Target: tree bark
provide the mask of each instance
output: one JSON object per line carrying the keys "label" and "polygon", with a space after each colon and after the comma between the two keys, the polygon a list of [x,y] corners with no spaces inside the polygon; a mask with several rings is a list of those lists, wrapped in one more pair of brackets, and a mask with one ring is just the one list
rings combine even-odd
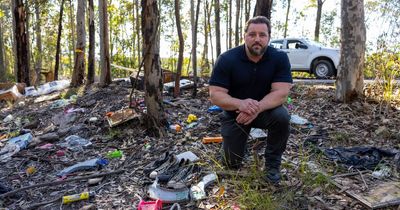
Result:
{"label": "tree bark", "polygon": [[74,68],[72,76],[71,85],[73,87],[77,87],[83,84],[85,67],[85,53],[86,41],[85,20],[86,0],[78,0],[77,14],[76,17],[77,41],[75,51],[75,61]]}
{"label": "tree bark", "polygon": [[221,53],[221,47],[220,24],[220,5],[219,0],[215,0],[214,8],[215,10],[215,32],[216,38],[215,36],[216,42],[216,56],[218,57]]}
{"label": "tree bark", "polygon": [[239,44],[239,39],[240,33],[239,24],[240,10],[241,0],[236,0],[236,12],[235,29],[235,46],[238,46]]}
{"label": "tree bark", "polygon": [[99,0],[99,6],[100,12],[99,10],[100,22],[99,20],[100,26],[100,67],[101,71],[100,78],[100,85],[102,86],[106,86],[110,84],[111,82],[111,77],[110,56],[109,34],[107,4],[107,0]]}
{"label": "tree bark", "polygon": [[5,82],[6,80],[6,74],[5,57],[5,49],[3,33],[3,22],[4,21],[0,20],[0,82]]}
{"label": "tree bark", "polygon": [[273,0],[257,0],[254,12],[254,16],[262,16],[267,17],[270,21],[271,19],[271,12]]}
{"label": "tree bark", "polygon": [[[197,73],[197,37],[198,25],[198,21],[200,10],[200,0],[197,0],[196,9],[196,11],[191,11],[196,13],[190,17],[192,17],[194,23],[192,25],[192,61],[193,77],[194,85],[192,97],[195,98],[197,95],[198,76]],[[194,5],[194,0],[192,0],[192,1]]]}
{"label": "tree bark", "polygon": [[36,23],[35,27],[36,35],[36,45],[37,53],[35,65],[36,80],[35,85],[39,85],[40,84],[40,80],[42,65],[42,47],[41,32],[41,28],[40,5],[38,1],[34,1],[35,5],[35,11]]}
{"label": "tree bark", "polygon": [[326,1],[324,0],[325,1],[321,0],[317,0],[317,13],[315,29],[314,35],[314,39],[315,41],[319,41],[320,26],[322,10],[323,3]]}
{"label": "tree bark", "polygon": [[54,80],[58,80],[59,68],[60,58],[61,44],[62,28],[62,24],[64,5],[64,0],[62,0],[61,3],[60,7],[60,11],[58,25],[57,45],[56,48],[55,64],[54,75]]}
{"label": "tree bark", "polygon": [[288,25],[289,19],[289,15],[291,3],[291,0],[287,0],[288,6],[287,4],[287,9],[285,21],[284,30],[284,35],[283,35],[285,39],[287,36]]}
{"label": "tree bark", "polygon": [[205,1],[204,12],[204,49],[203,47],[202,57],[201,62],[202,60],[201,69],[201,75],[204,76],[209,72],[208,51],[208,37],[209,31],[208,16],[209,6],[208,1]]}
{"label": "tree bark", "polygon": [[341,0],[341,57],[338,70],[336,85],[336,99],[341,102],[347,103],[362,95],[363,93],[363,80],[364,58],[366,46],[366,31],[364,19],[364,4],[363,0]]}
{"label": "tree bark", "polygon": [[30,2],[26,0],[25,3],[24,7],[25,9],[25,14],[26,18],[25,23],[26,41],[27,47],[26,45],[27,51],[27,63],[29,70],[29,79],[30,83],[28,84],[35,84],[37,79],[36,76],[35,69],[33,68],[31,68],[31,63],[32,57],[31,53],[32,53],[31,47],[30,32],[29,30],[30,26],[30,8],[29,4]]}
{"label": "tree bark", "polygon": [[178,97],[180,94],[180,80],[183,62],[184,42],[183,35],[181,27],[180,18],[180,7],[179,0],[175,0],[175,17],[178,35],[179,43],[179,49],[177,67],[175,80],[174,97]]}
{"label": "tree bark", "polygon": [[145,125],[148,129],[148,133],[162,138],[166,133],[164,128],[167,123],[162,102],[162,95],[161,95],[163,86],[162,75],[159,52],[160,48],[160,33],[159,29],[160,23],[159,12],[156,0],[141,0],[142,8],[142,31],[144,55],[145,90],[145,101],[147,109],[147,113],[145,116]]}
{"label": "tree bark", "polygon": [[89,0],[88,15],[89,13],[89,43],[88,62],[88,71],[86,84],[90,84],[94,83],[95,71],[95,30],[94,11],[94,5],[93,0]]}
{"label": "tree bark", "polygon": [[16,55],[17,77],[17,82],[21,82],[26,84],[26,86],[30,86],[30,79],[29,74],[30,70],[29,68],[28,43],[26,31],[26,23],[25,25],[26,17],[25,10],[23,0],[16,0],[12,1],[13,5],[13,14],[15,27],[14,34],[16,46]]}

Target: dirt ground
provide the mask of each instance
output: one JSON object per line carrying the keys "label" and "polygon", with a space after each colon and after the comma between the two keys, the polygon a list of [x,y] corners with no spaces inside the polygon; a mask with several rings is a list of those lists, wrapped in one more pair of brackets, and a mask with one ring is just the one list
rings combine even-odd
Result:
{"label": "dirt ground", "polygon": [[[0,116],[2,120],[12,114],[12,119],[7,122],[2,121],[0,130],[3,137],[0,141],[0,149],[6,145],[6,138],[29,132],[33,134],[33,141],[24,149],[15,154],[8,160],[0,163],[0,193],[35,185],[29,189],[22,190],[6,197],[0,197],[0,207],[9,209],[136,209],[139,202],[139,196],[146,200],[146,186],[153,181],[144,175],[143,168],[152,161],[159,159],[167,151],[178,154],[189,150],[199,157],[199,164],[204,172],[213,171],[218,174],[218,182],[207,188],[208,197],[204,200],[181,203],[181,209],[263,209],[246,202],[244,190],[234,181],[235,177],[249,177],[251,171],[262,171],[262,155],[265,142],[261,139],[250,139],[249,153],[245,160],[245,167],[238,172],[226,170],[219,167],[216,160],[220,144],[205,144],[201,141],[204,136],[219,136],[219,113],[207,111],[212,105],[208,99],[207,85],[200,88],[197,98],[192,99],[190,90],[185,90],[180,98],[174,99],[165,95],[165,111],[168,121],[172,124],[180,124],[183,130],[178,132],[166,128],[168,135],[163,138],[155,138],[148,135],[140,117],[111,128],[105,116],[109,112],[115,112],[129,106],[130,84],[127,80],[114,81],[108,88],[100,88],[95,85],[75,90],[77,97],[73,97],[67,103],[56,101],[59,97],[68,99],[73,90],[53,93],[54,98],[47,101],[37,102],[38,97],[26,97],[12,104],[3,102]],[[277,203],[279,209],[365,209],[369,202],[363,200],[368,192],[387,183],[400,187],[397,170],[399,163],[397,152],[400,141],[400,99],[386,106],[371,97],[376,96],[366,88],[367,97],[348,104],[339,103],[334,100],[335,88],[328,85],[309,85],[295,84],[290,95],[291,100],[286,103],[290,113],[308,121],[303,124],[293,123],[289,140],[282,167],[283,179],[280,187],[267,186],[259,176],[253,179],[254,189],[261,194],[267,192],[271,194],[272,202]],[[324,150],[341,147],[351,148],[359,146],[390,150],[394,155],[383,156],[379,154],[379,164],[369,168],[341,163],[326,156]],[[72,173],[62,179],[56,173],[74,164],[94,158],[105,158],[109,163],[102,167]],[[89,191],[95,193],[90,199],[63,205],[59,197],[79,193]],[[65,145],[66,138],[72,135],[76,135],[90,141],[91,145],[74,148]],[[102,180],[95,184],[89,183],[87,178],[74,181],[67,181],[75,178],[91,176],[101,173],[112,173],[104,176]],[[390,168],[390,175],[377,178],[372,176],[373,171],[380,171],[385,166]],[[113,150],[120,150],[123,155],[119,158],[111,158],[106,155]],[[186,122],[189,114],[197,116],[197,122],[190,124]],[[140,105],[144,93],[136,92],[135,96]],[[399,189],[394,189],[392,195],[400,195]],[[377,207],[394,208],[392,204]],[[169,205],[164,205],[164,209],[169,209]],[[380,194],[374,197],[385,197]]]}

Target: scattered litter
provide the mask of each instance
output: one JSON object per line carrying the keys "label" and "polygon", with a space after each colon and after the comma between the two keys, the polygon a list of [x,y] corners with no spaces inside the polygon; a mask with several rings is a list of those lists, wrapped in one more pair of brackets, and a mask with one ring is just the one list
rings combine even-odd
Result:
{"label": "scattered litter", "polygon": [[291,115],[290,122],[296,124],[300,125],[304,125],[308,123],[308,120],[299,116],[300,115]]}
{"label": "scattered litter", "polygon": [[108,164],[108,161],[104,159],[99,158],[95,158],[82,162],[78,163],[69,167],[68,167],[57,173],[57,176],[62,177],[74,172],[84,170],[95,169],[99,167],[104,166]]}
{"label": "scattered litter", "polygon": [[380,169],[372,172],[372,176],[374,176],[376,178],[382,178],[389,177],[391,174],[391,168],[387,166],[381,166]]}
{"label": "scattered litter", "polygon": [[106,117],[110,127],[113,127],[128,121],[133,119],[139,117],[140,115],[136,113],[133,109],[127,108],[125,109],[123,109],[116,112],[108,112],[106,115]]}
{"label": "scattered litter", "polygon": [[[179,84],[180,89],[187,89],[193,87],[194,83],[195,82],[185,79],[181,79],[179,83]],[[164,83],[164,86],[163,87],[165,91],[172,92],[174,89],[175,85],[175,81],[171,81],[173,82]]]}
{"label": "scattered litter", "polygon": [[108,152],[107,155],[108,158],[121,158],[123,154],[124,153],[120,150],[117,150],[116,148],[116,150]]}
{"label": "scattered litter", "polygon": [[208,108],[208,112],[212,113],[213,112],[222,112],[223,110],[219,107],[220,106],[214,105]]}
{"label": "scattered litter", "polygon": [[267,133],[265,133],[262,129],[256,128],[252,128],[250,131],[250,136],[255,139],[267,138],[266,137],[268,136]]}
{"label": "scattered litter", "polygon": [[181,132],[182,128],[179,124],[173,124],[169,126],[169,129],[174,132]]}
{"label": "scattered litter", "polygon": [[13,115],[10,114],[6,116],[3,120],[3,122],[7,123],[13,121],[14,119]]}
{"label": "scattered litter", "polygon": [[219,136],[215,137],[203,137],[202,142],[202,143],[206,144],[211,143],[219,143],[223,142],[223,138],[222,136]]}
{"label": "scattered litter", "polygon": [[60,143],[59,145],[63,147],[67,148],[72,151],[76,152],[81,151],[83,151],[83,148],[90,146],[92,143],[88,140],[80,137],[76,135],[72,135],[65,138],[65,143]]}
{"label": "scattered litter", "polygon": [[138,203],[138,208],[136,209],[141,210],[161,210],[162,208],[162,201],[158,199],[154,201],[148,201],[140,200],[139,205]]}
{"label": "scattered litter", "polygon": [[9,139],[7,143],[0,151],[0,162],[5,162],[9,160],[13,155],[17,153],[21,150],[27,147],[28,144],[32,141],[33,137],[31,133],[27,133],[22,135]]}
{"label": "scattered litter", "polygon": [[192,114],[189,114],[187,118],[186,122],[190,124],[191,123],[198,120],[196,115]]}
{"label": "scattered litter", "polygon": [[380,149],[375,147],[355,147],[349,148],[338,147],[334,148],[324,149],[323,154],[333,161],[337,161],[346,165],[355,167],[356,168],[362,168],[373,170],[380,162],[383,157],[394,157],[398,152],[387,150]]}
{"label": "scattered litter", "polygon": [[67,204],[78,201],[83,200],[88,200],[89,198],[94,196],[94,193],[92,192],[85,192],[81,193],[72,195],[64,196],[62,198],[62,202],[63,204]]}
{"label": "scattered litter", "polygon": [[56,81],[49,82],[39,86],[36,90],[36,88],[32,86],[28,87],[25,88],[25,96],[36,96],[48,94],[53,92],[56,91],[62,90],[70,86],[70,81],[68,80],[58,80]]}
{"label": "scattered litter", "polygon": [[181,153],[177,155],[176,156],[177,160],[180,161],[182,159],[187,159],[191,161],[191,162],[195,162],[199,160],[199,157],[192,152],[191,151],[187,151],[182,153]]}
{"label": "scattered litter", "polygon": [[154,200],[161,200],[166,203],[172,203],[189,201],[190,199],[190,192],[189,188],[186,187],[177,189],[172,189],[161,187],[158,183],[158,179],[157,179],[152,183],[154,184],[149,185],[147,192],[149,197],[150,198]]}
{"label": "scattered litter", "polygon": [[26,172],[28,175],[32,175],[32,174],[36,173],[37,169],[33,166],[29,166],[26,170]]}
{"label": "scattered litter", "polygon": [[216,181],[217,179],[217,175],[214,173],[210,173],[202,178],[202,179],[198,184],[191,186],[190,190],[191,198],[195,200],[199,200],[207,198],[206,197],[206,195],[205,188]]}
{"label": "scattered litter", "polygon": [[190,129],[195,127],[199,124],[197,122],[193,122],[185,126],[186,129]]}

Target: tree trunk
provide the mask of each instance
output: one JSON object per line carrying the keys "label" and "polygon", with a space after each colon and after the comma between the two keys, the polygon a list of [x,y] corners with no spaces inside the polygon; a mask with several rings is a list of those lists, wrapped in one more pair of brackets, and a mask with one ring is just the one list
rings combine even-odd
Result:
{"label": "tree trunk", "polygon": [[30,32],[29,30],[30,26],[30,12],[29,1],[27,0],[25,2],[24,9],[25,7],[25,17],[26,15],[25,25],[26,41],[27,47],[26,45],[27,51],[27,62],[26,60],[29,70],[29,84],[35,84],[37,79],[36,76],[35,69],[33,68],[31,68],[31,63],[32,57],[31,53],[32,53],[31,47]]}
{"label": "tree trunk", "polygon": [[3,23],[1,19],[0,21],[0,82],[5,82],[6,80],[6,74],[5,57],[5,49],[3,33]]}
{"label": "tree trunk", "polygon": [[228,40],[227,44],[229,50],[230,49],[232,48],[232,31],[233,33],[232,28],[232,0],[229,0],[229,6],[228,4],[229,9],[228,14]]}
{"label": "tree trunk", "polygon": [[41,30],[41,24],[40,9],[40,5],[38,1],[34,1],[35,5],[35,11],[36,23],[35,27],[36,35],[36,41],[37,55],[35,65],[36,80],[35,85],[39,85],[40,84],[40,80],[42,65],[42,49]]}
{"label": "tree trunk", "polygon": [[267,17],[270,21],[271,19],[271,12],[273,0],[257,0],[254,12],[254,16],[262,16]]}
{"label": "tree trunk", "polygon": [[69,51],[69,73],[71,73],[71,71],[73,68],[73,64],[75,60],[75,51],[74,53],[75,45],[75,28],[74,19],[75,21],[74,15],[74,11],[73,13],[74,7],[72,3],[73,0],[70,0],[69,3],[69,21],[71,32],[70,36]]}
{"label": "tree trunk", "polygon": [[162,71],[161,69],[159,52],[160,48],[160,36],[159,25],[160,18],[156,0],[142,0],[142,25],[143,49],[145,49],[144,62],[145,84],[145,101],[147,109],[147,113],[145,116],[145,123],[149,133],[159,137],[162,137],[166,135],[164,127],[166,126],[166,118],[164,113],[162,95],[161,95],[163,86],[162,79]]}
{"label": "tree trunk", "polygon": [[25,22],[26,20],[26,16],[24,7],[23,0],[16,0],[12,1],[13,7],[13,13],[15,28],[14,32],[16,47],[16,55],[17,77],[17,82],[21,82],[26,84],[26,86],[30,86],[30,79],[29,75],[30,69],[29,70],[28,42],[26,34],[26,26]]}
{"label": "tree trunk", "polygon": [[59,68],[60,58],[61,44],[62,28],[62,24],[64,5],[64,0],[61,1],[59,18],[58,27],[57,43],[56,50],[55,63],[54,76],[54,80],[58,80]]}
{"label": "tree trunk", "polygon": [[95,30],[94,11],[94,5],[93,0],[89,0],[88,15],[89,13],[89,43],[88,62],[88,71],[86,84],[90,84],[94,83],[95,71]]}
{"label": "tree trunk", "polygon": [[214,8],[215,10],[215,32],[216,38],[215,36],[216,42],[216,56],[218,57],[221,53],[221,44],[220,27],[220,5],[219,0],[215,0]]}
{"label": "tree trunk", "polygon": [[209,31],[208,16],[209,6],[208,1],[205,1],[204,14],[204,46],[202,56],[201,72],[201,76],[205,76],[206,72],[208,73],[209,68],[208,59],[208,37]]}
{"label": "tree trunk", "polygon": [[178,97],[180,94],[180,80],[182,68],[183,61],[184,43],[183,35],[181,27],[180,18],[180,7],[179,0],[175,0],[175,17],[178,35],[179,41],[179,50],[176,75],[175,81],[174,96],[174,97]]}
{"label": "tree trunk", "polygon": [[364,4],[363,0],[341,0],[341,57],[338,70],[336,85],[336,100],[347,103],[363,94],[363,78],[364,58],[366,46],[366,31],[364,19]]}
{"label": "tree trunk", "polygon": [[326,1],[321,0],[317,0],[317,13],[315,29],[314,35],[314,39],[315,41],[319,41],[320,25],[322,9],[323,3]]}
{"label": "tree trunk", "polygon": [[[142,41],[140,36],[138,36],[137,37],[137,52],[138,62],[137,62],[139,67],[140,67],[142,60],[141,56],[143,52],[142,53],[141,45]],[[137,17],[136,20],[136,33],[139,35],[140,33],[140,19],[139,10],[139,6],[137,3],[136,10]],[[136,0],[134,1],[137,2]]]}
{"label": "tree trunk", "polygon": [[291,0],[287,0],[288,6],[287,4],[287,9],[285,21],[284,30],[284,35],[283,35],[285,39],[287,36],[288,25],[289,19],[289,15],[291,3]]}
{"label": "tree trunk", "polygon": [[250,0],[245,0],[245,19],[246,21],[249,20],[250,16],[250,12],[251,2]]}
{"label": "tree trunk", "polygon": [[99,10],[100,22],[99,20],[100,26],[100,67],[101,71],[100,78],[100,85],[102,86],[106,86],[110,84],[111,82],[111,77],[110,56],[109,35],[108,19],[107,4],[107,0],[99,0]]}
{"label": "tree trunk", "polygon": [[240,10],[241,0],[236,0],[236,12],[235,29],[235,46],[238,46],[239,45],[239,41],[240,31],[239,26]]}
{"label": "tree trunk", "polygon": [[[198,25],[198,21],[200,10],[200,0],[197,0],[196,10],[194,15],[194,24],[192,24],[192,59],[193,77],[194,85],[192,97],[195,98],[197,95],[198,75],[197,74],[197,37]],[[191,0],[193,1],[195,0]]]}
{"label": "tree trunk", "polygon": [[74,68],[72,76],[71,85],[73,87],[77,87],[83,84],[85,67],[85,53],[86,41],[85,20],[86,0],[78,0],[77,14],[76,17],[77,41],[75,51],[75,61]]}

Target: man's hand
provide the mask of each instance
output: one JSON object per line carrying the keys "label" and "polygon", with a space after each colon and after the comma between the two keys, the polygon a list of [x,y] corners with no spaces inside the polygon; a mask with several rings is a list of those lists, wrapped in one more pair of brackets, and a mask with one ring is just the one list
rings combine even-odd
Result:
{"label": "man's hand", "polygon": [[258,112],[254,114],[248,114],[244,112],[239,112],[238,110],[239,114],[236,119],[236,121],[240,124],[248,125],[258,116],[259,112]]}
{"label": "man's hand", "polygon": [[238,112],[242,113],[243,112],[249,115],[251,115],[258,114],[258,113],[260,110],[260,104],[257,100],[249,99],[243,99],[245,100],[241,100],[241,101],[238,108]]}

